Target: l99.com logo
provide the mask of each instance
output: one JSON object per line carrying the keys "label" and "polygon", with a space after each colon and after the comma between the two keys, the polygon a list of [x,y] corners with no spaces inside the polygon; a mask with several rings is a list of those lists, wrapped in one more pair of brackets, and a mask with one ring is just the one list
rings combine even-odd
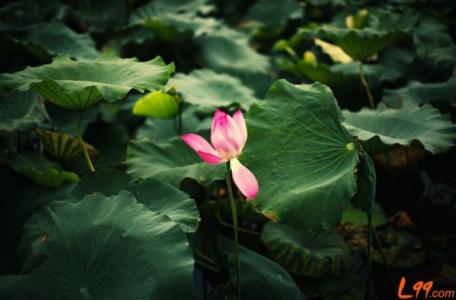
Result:
{"label": "l99.com logo", "polygon": [[455,297],[456,293],[454,290],[432,290],[433,285],[433,281],[429,281],[425,282],[423,281],[419,281],[413,284],[412,288],[414,291],[414,293],[409,293],[406,289],[406,280],[403,276],[400,281],[397,294],[400,299],[409,299],[413,298],[418,299],[419,296],[424,296],[424,298],[437,298],[450,299]]}

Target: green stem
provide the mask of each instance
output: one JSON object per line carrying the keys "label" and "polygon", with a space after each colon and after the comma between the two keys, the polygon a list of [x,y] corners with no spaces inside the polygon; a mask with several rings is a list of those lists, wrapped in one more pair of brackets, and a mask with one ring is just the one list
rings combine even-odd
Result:
{"label": "green stem", "polygon": [[239,246],[238,231],[238,221],[237,217],[236,204],[234,200],[233,195],[231,179],[230,163],[229,160],[226,164],[226,180],[229,198],[232,216],[233,226],[233,232],[235,247],[236,274],[236,279],[237,299],[240,300],[241,291],[240,270]]}
{"label": "green stem", "polygon": [[183,131],[182,120],[182,104],[180,100],[178,104],[178,108],[177,125],[177,131],[179,135],[181,135]]}
{"label": "green stem", "polygon": [[366,79],[364,73],[363,64],[364,63],[360,62],[359,67],[360,79],[365,89],[368,96],[369,102],[369,104],[371,108],[375,108],[374,100],[368,83]]}
{"label": "green stem", "polygon": [[81,110],[79,116],[77,124],[77,137],[79,141],[84,157],[89,169],[91,172],[95,172],[95,170],[94,166],[92,162],[89,154],[84,141],[81,134],[81,124],[83,113],[85,111]]}
{"label": "green stem", "polygon": [[389,278],[392,283],[392,280],[393,282],[391,269],[388,261],[383,249],[379,236],[376,230],[375,226],[372,227],[372,232],[376,241],[376,243],[378,247],[383,261],[387,269],[389,276]]}
{"label": "green stem", "polygon": [[369,298],[372,272],[371,255],[371,236],[372,218],[372,214],[368,212],[367,217],[368,221],[367,232],[367,278],[365,295],[365,299],[368,300]]}

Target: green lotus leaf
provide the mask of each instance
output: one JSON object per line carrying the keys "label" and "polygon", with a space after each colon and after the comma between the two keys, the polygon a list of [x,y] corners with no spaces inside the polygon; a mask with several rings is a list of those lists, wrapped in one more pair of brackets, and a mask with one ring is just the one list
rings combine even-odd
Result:
{"label": "green lotus leaf", "polygon": [[167,183],[162,182],[153,178],[147,178],[142,182],[132,187],[133,192],[138,201],[153,211],[168,216],[170,219],[178,224],[184,232],[195,232],[198,226],[200,219],[198,209],[194,200],[190,198],[187,194],[181,191],[175,187]]}
{"label": "green lotus leaf", "polygon": [[327,87],[318,83],[310,85],[294,85],[284,80],[278,80],[272,86],[266,96],[265,100],[252,106],[247,116],[247,121],[249,138],[241,159],[246,166],[255,174],[259,182],[260,191],[254,203],[261,212],[272,219],[289,224],[296,230],[326,230],[339,223],[343,211],[356,190],[356,181],[354,172],[358,159],[358,155],[353,139],[341,123],[341,114],[331,90]]}
{"label": "green lotus leaf", "polygon": [[[268,258],[241,246],[240,249],[241,276],[241,299],[261,299],[282,300],[280,299],[300,300],[305,299],[291,276],[279,265]],[[228,253],[228,258],[230,273],[233,279],[235,277],[234,243],[231,240],[223,239],[221,245],[222,249]]]}
{"label": "green lotus leaf", "polygon": [[110,169],[107,168],[103,169],[98,169],[94,172],[89,173],[80,179],[72,194],[79,198],[82,198],[87,195],[95,193],[100,193],[106,196],[110,196],[117,195],[122,190],[129,190],[130,184],[133,180],[133,178],[122,171],[115,169]]}
{"label": "green lotus leaf", "polygon": [[46,186],[59,186],[66,182],[76,182],[80,180],[76,173],[65,171],[63,169],[58,163],[47,160],[43,155],[33,153],[31,154],[14,154],[9,156],[7,161],[9,166],[16,171],[23,174],[36,183]]}
{"label": "green lotus leaf", "polygon": [[189,75],[178,73],[169,80],[168,86],[175,87],[177,91],[181,94],[184,101],[191,104],[206,108],[214,109],[220,107],[227,107],[234,104],[237,104],[246,109],[252,104],[256,99],[252,90],[244,85],[238,78],[225,74],[217,73],[209,69],[193,70]]}
{"label": "green lotus leaf", "polygon": [[414,104],[407,104],[399,109],[387,108],[384,104],[380,104],[375,110],[365,108],[358,112],[344,111],[345,120],[344,125],[353,135],[368,143],[373,143],[380,140],[381,144],[390,145],[398,144],[401,145],[410,145],[413,141],[417,140],[423,145],[425,149],[432,153],[444,152],[453,145],[456,138],[456,127],[450,120],[448,116],[442,115],[438,110],[427,104],[422,106],[418,106]]}
{"label": "green lotus leaf", "polygon": [[149,178],[142,181],[136,181],[130,176],[122,171],[115,169],[97,169],[96,172],[88,174],[81,179],[72,194],[80,198],[93,193],[101,193],[106,196],[111,196],[116,195],[123,190],[127,190],[133,193],[138,202],[142,203],[148,208],[156,213],[163,214],[179,225],[184,232],[192,232],[196,231],[200,219],[198,210],[195,201],[185,193],[173,186],[153,178]]}
{"label": "green lotus leaf", "polygon": [[212,18],[204,18],[200,16],[213,10],[213,5],[207,4],[208,0],[157,0],[149,3],[136,9],[133,14],[130,20],[130,24],[135,25],[141,25],[152,30],[157,36],[166,41],[173,42],[179,42],[191,38],[193,34],[197,31],[205,30],[213,24],[216,20]]}
{"label": "green lotus leaf", "polygon": [[350,265],[350,253],[343,240],[335,234],[331,232],[315,233],[306,232],[297,233],[292,228],[286,225],[270,222],[265,225],[261,234],[261,240],[265,245],[271,257],[292,273],[299,275],[318,277],[329,274],[333,275],[338,274],[343,270]]}
{"label": "green lotus leaf", "polygon": [[167,81],[174,68],[173,64],[165,65],[161,57],[145,62],[139,62],[134,59],[123,59],[117,58],[113,59],[79,60],[75,61],[67,58],[55,59],[51,64],[35,67],[29,67],[22,71],[14,73],[0,75],[0,84],[12,89],[23,91],[31,89],[53,103],[68,109],[83,109],[102,100],[109,102],[114,102],[123,98],[132,89],[142,92],[160,89]]}
{"label": "green lotus leaf", "polygon": [[61,55],[67,55],[76,58],[95,58],[99,55],[97,50],[96,50],[94,42],[88,34],[80,34],[75,32],[64,24],[60,22],[56,22],[52,23],[46,23],[38,24],[30,29],[24,37],[19,39],[29,50],[31,52],[40,58],[46,58],[50,56]]}
{"label": "green lotus leaf", "polygon": [[386,31],[369,28],[357,29],[338,28],[336,27],[324,26],[316,30],[315,35],[323,39],[327,39],[341,47],[349,56],[355,60],[362,61],[375,55],[387,45],[399,36],[400,32],[398,31]]}
{"label": "green lotus leaf", "polygon": [[26,130],[40,123],[45,119],[46,115],[44,108],[36,99],[35,93],[31,92],[16,92],[8,93],[0,92],[0,131]]}
{"label": "green lotus leaf", "polygon": [[161,119],[167,119],[174,118],[178,113],[178,101],[175,97],[170,94],[160,91],[154,91],[140,98],[135,104],[133,108],[133,114],[135,115]]}
{"label": "green lotus leaf", "polygon": [[413,32],[413,38],[417,56],[421,59],[421,63],[432,68],[439,68],[440,71],[449,69],[449,73],[456,64],[456,46],[450,33],[446,25],[442,24],[440,20],[433,18],[424,18],[420,23],[420,24]]}
{"label": "green lotus leaf", "polygon": [[250,6],[248,10],[245,18],[248,20],[252,20],[258,22],[264,26],[272,26],[285,25],[288,20],[293,19],[298,19],[302,17],[303,13],[302,8],[297,1],[291,0],[280,1],[280,0],[264,0],[256,2]]}
{"label": "green lotus leaf", "polygon": [[71,10],[72,14],[83,24],[81,24],[87,31],[99,33],[115,29],[120,29],[126,26],[128,21],[129,7],[128,3],[122,0],[112,0],[108,2],[101,0],[92,0],[89,2],[84,2],[78,1],[70,2]]}
{"label": "green lotus leaf", "polygon": [[456,98],[451,95],[456,95],[456,77],[452,77],[444,82],[428,83],[424,83],[416,81],[413,81],[409,83],[404,87],[395,90],[389,89],[385,89],[382,101],[393,107],[401,107],[404,103],[411,102],[419,105],[425,103],[432,103],[442,101],[450,103],[452,106],[456,106]]}
{"label": "green lotus leaf", "polygon": [[[27,275],[0,277],[1,295],[16,293],[15,299],[28,299],[29,293],[40,299],[185,299],[192,298],[193,290],[193,258],[186,235],[177,225],[165,216],[153,212],[140,203],[128,192],[122,192],[118,196],[108,197],[98,194],[90,195],[75,203],[64,201],[54,202],[43,208],[28,221],[24,228],[21,244],[21,248],[26,254],[26,263]],[[175,282],[179,282],[179,289],[175,287]]]}
{"label": "green lotus leaf", "polygon": [[247,36],[222,24],[213,27],[208,33],[197,38],[196,41],[201,49],[203,59],[207,66],[217,71],[221,71],[236,75],[239,74],[266,74],[270,67],[269,58],[255,51],[250,45]]}
{"label": "green lotus leaf", "polygon": [[127,162],[128,168],[127,172],[132,176],[144,178],[153,177],[172,184],[178,186],[184,178],[190,178],[194,179],[200,183],[206,185],[216,180],[224,178],[224,164],[215,166],[207,164],[200,159],[198,155],[179,138],[173,138],[169,140],[156,142],[148,139],[136,140],[132,141],[129,146],[127,152]]}

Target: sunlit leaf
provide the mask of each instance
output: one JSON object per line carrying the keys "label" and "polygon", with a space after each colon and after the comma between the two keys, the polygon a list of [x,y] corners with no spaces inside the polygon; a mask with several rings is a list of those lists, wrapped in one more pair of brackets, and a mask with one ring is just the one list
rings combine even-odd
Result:
{"label": "sunlit leaf", "polygon": [[322,48],[323,52],[330,56],[331,58],[334,62],[343,63],[348,63],[353,61],[353,59],[349,56],[339,47],[335,45],[329,43],[317,38],[318,39],[314,39],[316,45],[317,45]]}
{"label": "sunlit leaf", "polygon": [[135,115],[161,119],[168,119],[173,118],[177,115],[178,111],[178,100],[173,95],[160,91],[154,91],[140,98],[135,104],[133,108],[133,114]]}
{"label": "sunlit leaf", "polygon": [[341,124],[341,113],[334,97],[328,87],[317,83],[310,85],[294,85],[284,80],[279,80],[273,84],[264,101],[252,106],[247,117],[249,139],[241,159],[245,165],[258,177],[260,192],[254,202],[261,212],[272,219],[289,224],[295,229],[304,231],[328,229],[337,224],[350,198],[356,192],[355,167],[358,160],[356,147],[353,139]]}
{"label": "sunlit leaf", "polygon": [[109,102],[114,102],[123,98],[130,90],[134,89],[143,92],[147,90],[151,91],[161,88],[167,81],[174,68],[173,64],[165,65],[162,59],[158,57],[147,62],[139,62],[133,59],[80,60],[76,61],[64,58],[57,59],[51,64],[35,67],[29,67],[22,71],[10,74],[0,74],[0,84],[12,89],[23,91],[31,89],[53,103],[68,109],[83,109],[102,100]]}

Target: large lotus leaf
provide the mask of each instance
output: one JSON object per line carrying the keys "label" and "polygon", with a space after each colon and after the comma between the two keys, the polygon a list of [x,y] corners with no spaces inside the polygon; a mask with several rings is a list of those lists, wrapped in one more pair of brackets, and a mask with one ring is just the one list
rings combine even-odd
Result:
{"label": "large lotus leaf", "polygon": [[2,6],[0,9],[0,31],[7,32],[16,31],[30,28],[32,25],[43,22],[47,22],[53,20],[59,20],[63,19],[68,11],[66,5],[59,1],[53,0],[43,2],[39,2],[31,0],[22,0],[20,1],[15,1]]}
{"label": "large lotus leaf", "polygon": [[182,94],[183,100],[188,103],[206,108],[214,109],[218,107],[229,106],[233,104],[237,104],[244,108],[248,108],[256,99],[252,90],[244,85],[239,79],[226,74],[216,73],[210,69],[193,70],[189,75],[179,73],[171,78],[168,85],[176,88],[177,91]]}
{"label": "large lotus leaf", "polygon": [[422,106],[418,106],[413,104],[406,104],[402,108],[398,109],[387,108],[384,104],[380,104],[375,110],[365,108],[358,112],[344,111],[345,120],[344,124],[349,131],[363,141],[370,142],[374,142],[379,139],[384,144],[391,145],[396,144],[405,145],[409,145],[412,141],[417,140],[423,145],[425,149],[432,153],[444,152],[453,145],[456,138],[456,127],[450,120],[448,116],[441,115],[438,110],[427,104]]}
{"label": "large lotus leaf", "polygon": [[441,101],[445,101],[450,103],[454,106],[456,106],[456,97],[452,96],[456,94],[456,77],[452,77],[445,82],[431,83],[422,83],[414,80],[404,87],[394,90],[390,89],[386,89],[382,100],[392,107],[401,107],[405,103],[409,103],[411,102],[417,104],[429,103]]}
{"label": "large lotus leaf", "polygon": [[26,130],[31,127],[35,126],[43,121],[46,115],[43,105],[37,101],[36,96],[33,92],[18,92],[16,91],[8,94],[0,91],[0,131]]}
{"label": "large lotus leaf", "polygon": [[421,59],[424,64],[434,67],[446,68],[450,68],[456,64],[456,46],[451,35],[448,31],[448,27],[436,19],[429,18],[421,21],[417,29],[413,31],[413,39],[415,44],[417,56]]}
{"label": "large lotus leaf", "polygon": [[212,11],[213,7],[207,3],[207,0],[158,0],[149,3],[136,9],[131,18],[130,23],[134,25],[141,25],[152,30],[158,36],[165,41],[176,42],[181,41],[192,37],[193,33],[210,28],[216,21],[211,18],[202,18],[201,15]]}
{"label": "large lotus leaf", "polygon": [[131,188],[139,202],[143,203],[147,207],[153,211],[167,216],[181,227],[184,232],[195,232],[197,228],[200,219],[198,210],[195,201],[186,194],[170,184],[162,182],[153,178],[149,178]]}
{"label": "large lotus leaf", "polygon": [[294,85],[284,80],[278,80],[272,85],[264,101],[253,105],[248,114],[247,119],[249,138],[241,159],[245,164],[258,178],[260,191],[254,203],[263,214],[275,220],[287,223],[297,229],[305,231],[327,229],[339,223],[341,215],[349,200],[356,190],[356,182],[354,171],[358,158],[353,138],[341,124],[341,114],[331,90],[327,87],[318,83],[310,85]]}
{"label": "large lotus leaf", "polygon": [[100,33],[104,31],[122,28],[127,25],[129,10],[129,3],[123,0],[113,0],[109,1],[101,0],[92,0],[88,2],[80,1],[70,1],[72,15],[73,14],[85,28],[89,31]]}
{"label": "large lotus leaf", "polygon": [[48,160],[42,155],[33,153],[31,154],[16,154],[9,155],[7,163],[10,167],[19,173],[23,174],[36,183],[46,186],[59,186],[66,182],[76,182],[80,180],[76,173],[65,171],[63,169],[58,163]]}
{"label": "large lotus leaf", "polygon": [[[123,192],[116,196],[108,198],[100,194],[87,195],[83,200],[75,203],[65,201],[55,202],[45,207],[32,217],[25,226],[21,247],[28,252],[26,266],[34,268],[25,277],[1,277],[2,296],[16,291],[16,299],[29,299],[26,294],[33,294],[36,299],[186,299],[193,298],[193,258],[186,236],[177,225],[166,217],[153,212],[140,203],[128,192]],[[178,281],[180,288],[175,288]],[[17,282],[11,283],[15,278]]]}
{"label": "large lotus leaf", "polygon": [[207,66],[214,70],[227,72],[233,74],[250,74],[254,73],[264,74],[268,72],[270,65],[269,59],[265,56],[260,54],[250,47],[247,37],[243,34],[225,26],[215,26],[209,33],[198,38],[197,42],[201,48],[203,59]]}
{"label": "large lotus leaf", "polygon": [[81,179],[72,194],[81,198],[86,195],[94,193],[101,193],[106,196],[118,195],[121,190],[127,190],[132,192],[138,201],[154,212],[165,215],[180,226],[184,232],[195,232],[200,219],[199,214],[195,201],[186,194],[170,184],[165,183],[153,178],[149,178],[143,181],[137,182],[130,176],[122,171],[115,169],[100,169],[95,172],[88,174]]}
{"label": "large lotus leaf", "polygon": [[343,240],[333,232],[313,233],[297,233],[290,226],[270,222],[265,225],[261,234],[261,239],[265,245],[271,257],[292,273],[299,275],[318,277],[328,274],[338,274],[346,267],[350,265],[350,254]]}
{"label": "large lotus leaf", "polygon": [[[304,299],[304,297],[291,276],[279,265],[268,258],[241,246],[240,249],[241,276],[241,299],[266,299],[275,300],[288,299],[293,300]],[[231,276],[235,279],[234,243],[230,240],[223,239],[221,247],[229,254],[228,259]]]}
{"label": "large lotus leaf", "polygon": [[127,157],[128,173],[134,176],[143,178],[154,177],[177,186],[185,178],[191,178],[203,184],[209,184],[215,180],[224,179],[224,164],[215,166],[207,164],[200,159],[198,155],[179,138],[173,138],[169,140],[157,142],[149,139],[136,140],[131,142],[127,151]]}
{"label": "large lotus leaf", "polygon": [[92,172],[86,175],[79,181],[77,185],[73,191],[73,195],[77,197],[82,198],[86,195],[96,193],[100,193],[106,196],[110,196],[117,195],[122,190],[128,190],[133,179],[133,178],[128,175],[122,171],[115,169],[106,169],[97,169],[96,172]]}
{"label": "large lotus leaf", "polygon": [[267,0],[262,0],[257,2],[250,6],[247,12],[246,17],[247,20],[252,20],[260,23],[265,26],[284,25],[290,19],[297,19],[301,18],[303,13],[303,9],[297,1],[293,0]]}
{"label": "large lotus leaf", "polygon": [[114,102],[123,98],[132,88],[141,92],[147,90],[151,91],[161,88],[165,84],[174,68],[173,64],[165,65],[161,57],[145,62],[139,62],[134,59],[118,59],[79,60],[75,61],[65,58],[56,59],[51,64],[35,67],[29,67],[22,71],[10,74],[0,74],[0,83],[6,87],[23,91],[32,89],[48,100],[60,106],[70,109],[83,109],[103,99],[109,102]]}
{"label": "large lotus leaf", "polygon": [[76,58],[96,58],[98,55],[94,42],[88,34],[80,34],[75,32],[64,24],[60,22],[53,23],[46,23],[37,25],[28,30],[26,35],[19,40],[33,53],[40,57],[44,54],[44,59],[46,56],[63,55],[67,55]]}
{"label": "large lotus leaf", "polygon": [[339,28],[335,27],[323,26],[316,31],[317,36],[323,39],[328,39],[336,44],[344,50],[349,56],[355,60],[363,60],[371,57],[376,54],[387,45],[391,42],[399,35],[399,31],[386,31],[376,30],[371,28],[355,29]]}

